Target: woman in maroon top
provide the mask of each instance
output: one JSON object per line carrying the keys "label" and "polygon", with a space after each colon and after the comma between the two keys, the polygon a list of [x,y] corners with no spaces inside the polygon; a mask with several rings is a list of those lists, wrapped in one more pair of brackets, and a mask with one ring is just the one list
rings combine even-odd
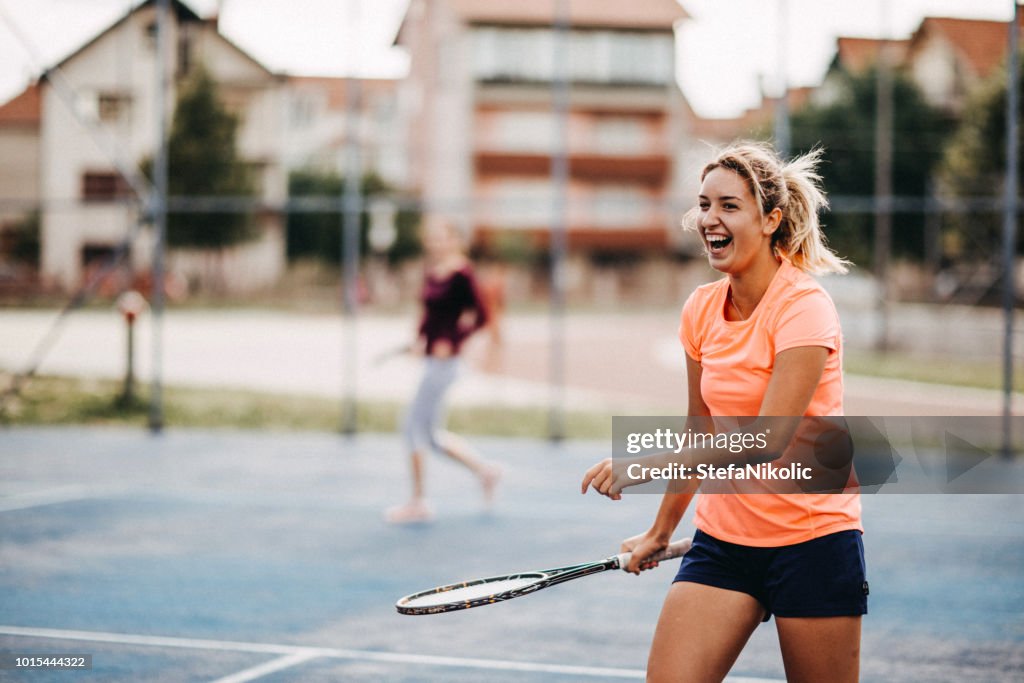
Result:
{"label": "woman in maroon top", "polygon": [[465,340],[487,323],[488,315],[480,295],[471,265],[463,252],[463,243],[455,227],[447,221],[433,220],[428,224],[424,234],[427,268],[422,295],[424,309],[416,345],[425,355],[424,373],[405,419],[403,432],[411,455],[412,497],[406,504],[389,509],[386,514],[387,521],[398,523],[421,522],[433,519],[433,511],[424,494],[424,457],[429,450],[444,453],[472,471],[479,479],[488,503],[500,476],[500,469],[478,457],[465,441],[442,428],[444,396],[458,375],[459,353]]}

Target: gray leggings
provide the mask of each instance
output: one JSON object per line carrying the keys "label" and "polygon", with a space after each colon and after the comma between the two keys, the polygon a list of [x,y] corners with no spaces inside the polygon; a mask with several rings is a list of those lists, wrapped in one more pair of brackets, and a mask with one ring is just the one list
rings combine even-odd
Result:
{"label": "gray leggings", "polygon": [[460,367],[459,359],[455,357],[443,358],[427,357],[423,374],[415,395],[405,417],[403,431],[409,450],[422,452],[428,449],[442,451],[443,447],[438,438],[445,415],[444,404],[445,394],[456,378]]}

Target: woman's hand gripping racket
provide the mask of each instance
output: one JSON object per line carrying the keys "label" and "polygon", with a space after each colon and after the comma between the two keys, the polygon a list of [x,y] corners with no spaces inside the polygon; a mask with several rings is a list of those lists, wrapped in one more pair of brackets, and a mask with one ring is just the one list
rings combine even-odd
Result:
{"label": "woman's hand gripping racket", "polygon": [[[632,554],[626,552],[595,562],[537,571],[495,576],[441,586],[403,597],[397,601],[396,608],[399,613],[410,615],[434,614],[477,607],[528,595],[542,589],[575,579],[610,570],[621,569],[626,570]],[[684,539],[670,544],[666,549],[650,557],[646,562],[658,562],[682,556],[690,549],[691,539]]]}

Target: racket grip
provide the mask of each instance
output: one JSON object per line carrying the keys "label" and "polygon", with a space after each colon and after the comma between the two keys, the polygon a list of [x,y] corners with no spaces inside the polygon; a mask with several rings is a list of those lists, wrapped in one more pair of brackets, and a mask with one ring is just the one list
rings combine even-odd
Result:
{"label": "racket grip", "polygon": [[[663,550],[651,556],[647,561],[652,561],[659,562],[680,557],[686,553],[690,548],[692,544],[692,539],[686,538],[672,543]],[[617,555],[619,568],[625,571],[632,557],[632,552],[625,552]]]}

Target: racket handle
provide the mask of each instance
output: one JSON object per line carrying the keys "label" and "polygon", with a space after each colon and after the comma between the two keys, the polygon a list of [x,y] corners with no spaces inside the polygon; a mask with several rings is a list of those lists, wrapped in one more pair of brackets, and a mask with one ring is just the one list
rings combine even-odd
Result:
{"label": "racket handle", "polygon": [[[672,543],[660,552],[651,556],[647,561],[652,561],[659,562],[680,557],[686,553],[690,548],[692,544],[692,539],[686,538]],[[619,568],[625,571],[632,557],[632,552],[625,552],[617,555]]]}

